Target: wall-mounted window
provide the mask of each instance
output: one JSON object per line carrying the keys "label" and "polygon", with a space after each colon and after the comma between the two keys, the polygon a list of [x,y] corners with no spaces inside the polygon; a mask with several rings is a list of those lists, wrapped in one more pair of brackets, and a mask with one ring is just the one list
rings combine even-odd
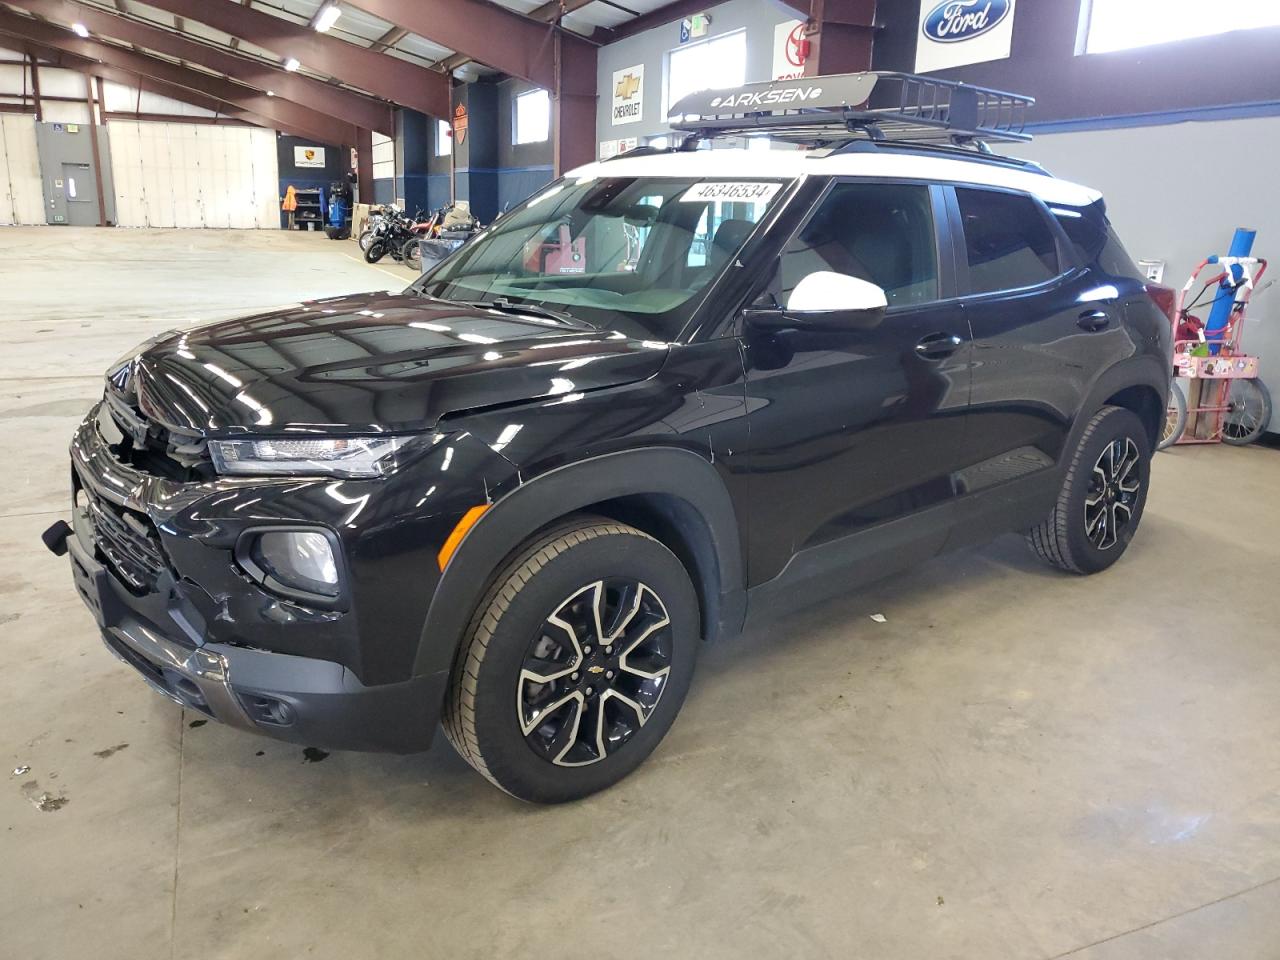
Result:
{"label": "wall-mounted window", "polygon": [[549,139],[551,110],[549,94],[546,90],[539,89],[526,92],[515,97],[513,105],[512,144],[523,144],[547,141]]}
{"label": "wall-mounted window", "polygon": [[736,31],[709,40],[683,46],[669,53],[667,63],[666,93],[663,116],[668,116],[670,106],[689,94],[706,89],[732,87],[746,82],[746,31]]}
{"label": "wall-mounted window", "polygon": [[1199,0],[1082,0],[1081,21],[1077,53],[1102,53],[1172,42],[1233,31],[1280,26],[1280,3],[1275,0],[1218,0],[1210,6]]}
{"label": "wall-mounted window", "polygon": [[389,179],[394,179],[396,174],[395,163],[395,144],[393,139],[373,131],[372,136],[372,172],[374,180]]}
{"label": "wall-mounted window", "polygon": [[435,122],[435,134],[434,155],[438,157],[449,156],[452,151],[452,134],[449,122],[438,119]]}

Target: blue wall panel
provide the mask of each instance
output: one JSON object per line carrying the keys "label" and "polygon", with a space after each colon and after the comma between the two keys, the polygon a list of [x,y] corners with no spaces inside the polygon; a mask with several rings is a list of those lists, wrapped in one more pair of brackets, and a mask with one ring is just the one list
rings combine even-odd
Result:
{"label": "blue wall panel", "polygon": [[517,168],[498,169],[498,198],[499,210],[505,211],[517,205],[552,180],[552,167],[548,165]]}

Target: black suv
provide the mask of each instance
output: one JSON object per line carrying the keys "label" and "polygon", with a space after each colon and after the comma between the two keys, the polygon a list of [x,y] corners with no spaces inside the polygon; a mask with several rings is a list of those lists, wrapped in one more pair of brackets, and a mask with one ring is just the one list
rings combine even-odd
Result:
{"label": "black suv", "polygon": [[590,165],[548,186],[403,292],[338,298],[154,338],[117,364],[72,443],[73,527],[57,523],[44,537],[57,553],[69,547],[75,582],[111,651],[179,705],[232,725],[300,743],[356,750],[423,751],[440,721],[460,754],[497,786],[527,801],[571,800],[614,783],[642,762],[669,729],[689,688],[699,642],[737,634],[745,621],[1014,530],[1046,561],[1076,574],[1103,571],[1124,552],[1139,523],[1169,385],[1170,326],[1110,230],[1100,196],[1029,165],[968,150],[861,140],[858,149],[648,151]]}

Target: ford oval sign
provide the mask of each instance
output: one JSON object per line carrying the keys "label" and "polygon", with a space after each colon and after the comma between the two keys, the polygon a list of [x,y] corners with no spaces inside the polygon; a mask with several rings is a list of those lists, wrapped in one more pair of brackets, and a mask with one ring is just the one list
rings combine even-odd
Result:
{"label": "ford oval sign", "polygon": [[945,0],[932,9],[924,20],[921,30],[929,38],[938,42],[949,43],[967,40],[983,35],[1003,21],[1012,8],[1012,0]]}

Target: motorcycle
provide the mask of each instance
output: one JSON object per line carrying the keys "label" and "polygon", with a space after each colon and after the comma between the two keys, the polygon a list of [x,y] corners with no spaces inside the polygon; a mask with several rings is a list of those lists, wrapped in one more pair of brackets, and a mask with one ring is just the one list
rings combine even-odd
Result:
{"label": "motorcycle", "polygon": [[[416,272],[422,272],[422,246],[419,242],[422,238],[440,240],[450,253],[477,232],[481,225],[472,215],[466,206],[451,203],[439,207],[427,220],[416,223],[411,227],[412,237],[402,246],[400,259],[408,267]],[[434,262],[444,258],[439,256]]]}
{"label": "motorcycle", "polygon": [[412,229],[419,217],[411,219],[394,206],[388,207],[382,219],[372,227],[368,245],[364,251],[364,259],[370,264],[376,263],[388,254],[397,261],[401,260],[406,242],[413,238]]}
{"label": "motorcycle", "polygon": [[358,244],[362,252],[367,250],[372,240],[375,227],[386,218],[387,205],[377,205],[370,208],[369,216],[358,238]]}

